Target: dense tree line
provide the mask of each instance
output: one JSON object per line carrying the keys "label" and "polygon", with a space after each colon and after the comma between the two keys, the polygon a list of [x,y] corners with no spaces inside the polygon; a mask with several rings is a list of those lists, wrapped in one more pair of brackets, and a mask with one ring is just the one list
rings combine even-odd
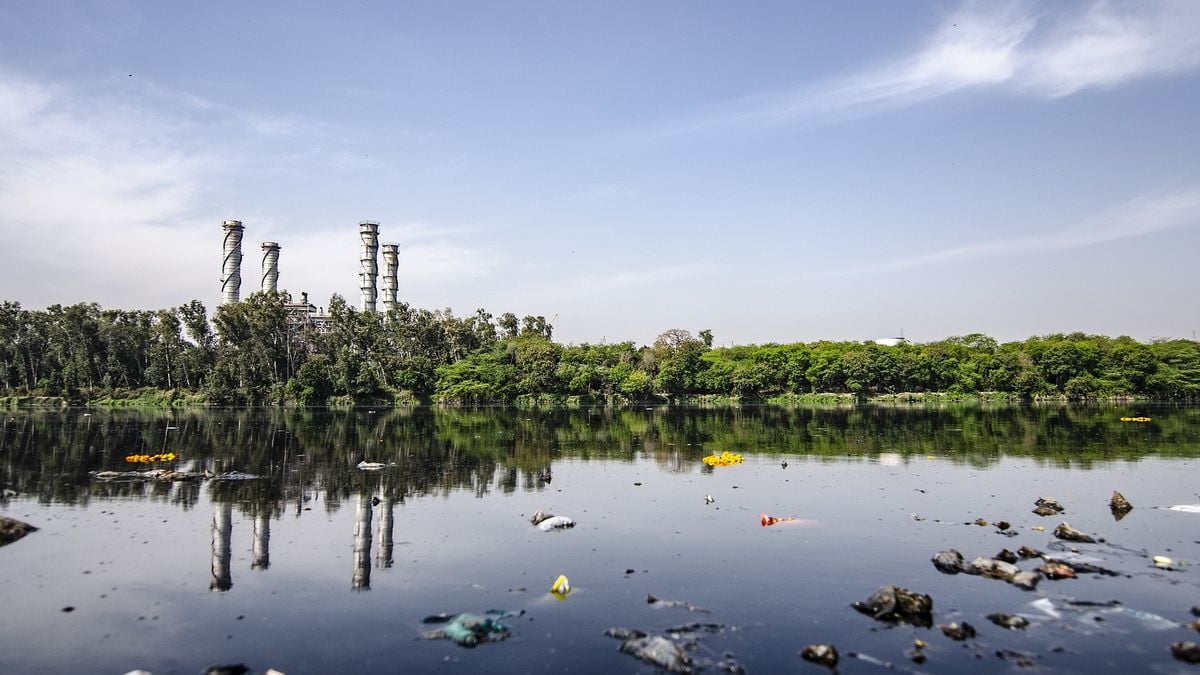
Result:
{"label": "dense tree line", "polygon": [[91,302],[30,311],[13,302],[0,303],[0,387],[6,396],[51,395],[76,402],[101,399],[132,390],[193,392],[214,405],[300,403],[305,405],[437,401],[467,403],[682,400],[716,396],[748,401],[788,400],[819,393],[851,394],[860,397],[908,393],[997,393],[1025,398],[1062,397],[1073,399],[1124,396],[1176,399],[1200,398],[1200,343],[1190,340],[1140,341],[1077,333],[1049,335],[1004,344],[979,333],[927,343],[885,346],[869,342],[828,342],[714,347],[711,331],[667,330],[649,347],[632,343],[564,345],[552,341],[553,327],[542,317],[505,314],[497,318],[483,310],[465,317],[401,305],[385,316],[357,311],[337,295],[331,299],[327,322],[320,330],[289,313],[283,294],[255,293],[243,302],[219,306],[211,320],[200,301],[158,311],[106,310]]}

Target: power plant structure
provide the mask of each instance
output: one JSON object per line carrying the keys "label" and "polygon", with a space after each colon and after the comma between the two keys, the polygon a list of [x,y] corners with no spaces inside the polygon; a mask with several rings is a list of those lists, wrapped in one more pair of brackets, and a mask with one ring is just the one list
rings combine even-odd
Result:
{"label": "power plant structure", "polygon": [[281,246],[276,242],[263,242],[261,246],[263,254],[262,259],[261,291],[276,292],[279,273],[278,262]]}
{"label": "power plant structure", "polygon": [[362,221],[360,225],[361,252],[360,259],[360,310],[376,312],[376,282],[378,275],[377,257],[378,249],[378,235],[379,223],[371,221]]}
{"label": "power plant structure", "polygon": [[[378,313],[378,290],[379,222],[363,221],[359,225],[360,249],[359,266],[360,311]],[[242,241],[245,229],[241,220],[225,220],[222,225],[224,231],[221,286],[221,304],[232,304],[240,301],[242,250]],[[398,306],[397,294],[398,290],[399,244],[383,244],[384,273],[382,282],[383,296],[382,309],[385,314]],[[265,292],[279,292],[279,261],[281,246],[278,242],[265,241],[261,243],[262,255],[260,289]],[[287,309],[295,321],[322,329],[328,324],[328,316],[319,308],[309,303],[307,292],[301,292],[299,302],[293,302],[291,295],[285,291]]]}
{"label": "power plant structure", "polygon": [[384,244],[382,254],[384,262],[383,295],[383,309],[386,315],[397,307],[398,277],[398,244]]}
{"label": "power plant structure", "polygon": [[240,269],[242,260],[241,245],[244,230],[242,222],[237,220],[225,220],[223,224],[224,233],[223,252],[224,251],[221,282],[222,288],[222,304],[228,304],[237,303],[240,299],[240,292],[241,278]]}

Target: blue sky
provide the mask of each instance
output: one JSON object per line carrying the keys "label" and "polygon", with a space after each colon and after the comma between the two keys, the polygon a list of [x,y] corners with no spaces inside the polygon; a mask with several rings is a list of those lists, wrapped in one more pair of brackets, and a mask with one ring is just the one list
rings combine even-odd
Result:
{"label": "blue sky", "polygon": [[1196,264],[1200,230],[1200,2],[886,2],[132,3],[108,1],[9,3],[0,15],[0,296],[33,308],[90,300],[108,307],[166,307],[198,297],[212,308],[219,299],[221,220],[234,217],[246,223],[243,295],[255,289],[259,241],[281,242],[280,286],[324,304],[335,291],[357,303],[358,221],[381,221],[381,241],[401,244],[400,296],[415,306],[546,315],[563,342],[650,341],[666,328],[712,329],[720,344],[875,338],[900,332],[921,341],[979,331],[1005,340],[1072,330],[1139,337],[1190,337],[1200,326]]}

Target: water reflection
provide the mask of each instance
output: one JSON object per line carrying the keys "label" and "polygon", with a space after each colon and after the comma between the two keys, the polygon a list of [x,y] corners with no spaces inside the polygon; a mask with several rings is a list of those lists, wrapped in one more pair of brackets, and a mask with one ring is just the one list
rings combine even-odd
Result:
{"label": "water reflection", "polygon": [[372,538],[371,534],[372,510],[371,497],[364,493],[360,493],[357,498],[355,517],[353,554],[354,568],[351,585],[354,590],[369,590],[371,567],[370,559]]}
{"label": "water reflection", "polygon": [[254,520],[254,533],[251,568],[257,570],[265,570],[270,568],[270,515],[268,510],[263,508],[257,508]]}
{"label": "water reflection", "polygon": [[[592,666],[589,672],[622,672],[637,668],[602,632],[611,625],[659,631],[687,619],[647,607],[645,595],[664,593],[712,610],[712,619],[739,629],[708,637],[715,652],[736,651],[758,673],[794,670],[801,641],[843,640],[856,650],[897,661],[923,633],[880,629],[847,607],[884,583],[901,583],[934,596],[948,619],[984,625],[993,611],[1030,613],[1031,594],[981,577],[945,576],[929,564],[931,554],[952,545],[972,557],[1026,544],[1049,550],[1051,522],[1028,513],[1036,497],[1051,493],[1069,505],[1072,525],[1113,542],[1088,549],[1124,576],[1044,582],[1038,593],[1058,603],[1063,593],[1091,601],[1117,599],[1133,611],[1184,620],[1195,576],[1153,568],[1144,551],[1196,560],[1193,516],[1152,508],[1153,504],[1192,503],[1195,462],[1175,459],[1200,457],[1200,408],[909,408],[877,406],[835,409],[667,409],[330,411],[326,410],[8,411],[0,419],[0,501],[45,531],[4,551],[12,573],[0,576],[0,596],[42,610],[40,617],[0,617],[0,651],[21,656],[13,672],[196,671],[226,654],[288,672],[376,672],[401,659],[420,673],[443,667],[448,656],[463,670],[527,672]],[[1038,650],[1049,669],[1136,671],[1152,651],[1151,668],[1168,659],[1165,640],[1113,615],[1085,630],[1066,613],[1026,633],[988,632],[986,650],[930,649],[938,672],[1007,671],[1001,649]],[[465,652],[447,643],[416,642],[424,615],[493,607],[528,611],[509,646]],[[98,480],[91,472],[143,470],[123,458],[167,451],[181,459],[157,467],[215,475],[191,480]],[[68,632],[82,645],[102,645],[116,631],[146,639],[82,653],[43,648],[33,635]],[[542,533],[530,527],[526,515],[540,508],[577,517],[582,525],[569,533]],[[584,591],[567,603],[545,602],[545,588],[563,572]],[[1106,500],[1119,487],[1137,504],[1129,519],[1113,523]],[[698,460],[722,449],[746,455],[745,466],[713,470]],[[1019,541],[967,524],[978,517],[1012,519]],[[758,514],[801,517],[807,524],[762,528]],[[398,640],[362,641],[378,624],[393,627]],[[1136,655],[1111,637],[1128,629]],[[1138,413],[1154,418],[1148,425],[1119,422]],[[378,471],[358,470],[361,460],[385,465]],[[173,645],[147,657],[144,644]],[[542,626],[553,626],[553,642],[542,642]],[[257,478],[221,479],[234,470]],[[111,546],[128,538],[146,546]],[[398,557],[405,574],[388,571]],[[395,517],[405,523],[397,543]]]}
{"label": "water reflection", "polygon": [[393,551],[394,547],[393,532],[394,500],[389,497],[384,497],[381,501],[380,517],[378,539],[379,537],[379,546],[376,558],[376,566],[382,568],[390,568],[393,563]]}
{"label": "water reflection", "polygon": [[[154,411],[17,410],[7,412],[0,435],[0,486],[48,503],[85,504],[92,499],[146,499],[192,508],[205,488],[214,502],[231,504],[255,520],[253,569],[269,568],[270,520],[292,504],[298,516],[315,494],[334,512],[346,499],[377,495],[382,501],[377,565],[386,567],[391,559],[392,505],[406,498],[465,490],[482,497],[494,489],[504,492],[546,490],[554,461],[561,458],[651,459],[666,470],[683,473],[704,470],[695,460],[712,451],[809,455],[832,458],[883,456],[896,463],[930,455],[977,467],[991,466],[1004,456],[1029,456],[1061,467],[1086,468],[1094,462],[1135,459],[1148,455],[1190,456],[1200,448],[1200,411],[1194,408],[1133,406],[973,408],[926,408],[866,406],[853,408],[585,409],[574,410],[456,409],[357,410],[273,409]],[[126,455],[173,452],[180,461],[153,466],[216,473],[238,471],[262,477],[243,481],[98,481],[90,473],[148,468],[124,462]],[[361,460],[388,463],[385,470],[370,475],[355,468]],[[1122,423],[1119,418],[1147,414],[1154,420],[1147,424]],[[366,528],[354,540],[370,540]],[[369,525],[370,509],[362,514]]]}
{"label": "water reflection", "polygon": [[212,527],[212,559],[211,566],[212,580],[210,584],[210,591],[229,591],[232,587],[232,577],[230,567],[231,560],[232,504],[226,503],[214,503],[214,513]]}

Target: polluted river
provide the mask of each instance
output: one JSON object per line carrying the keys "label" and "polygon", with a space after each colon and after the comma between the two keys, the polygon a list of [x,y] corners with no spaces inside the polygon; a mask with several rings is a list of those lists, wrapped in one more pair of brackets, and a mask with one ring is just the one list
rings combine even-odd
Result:
{"label": "polluted river", "polygon": [[1200,407],[1139,405],[996,407],[866,406],[816,408],[352,409],[0,410],[0,671],[7,673],[289,673],[466,672],[516,673],[729,672],[735,673],[1200,672]]}

